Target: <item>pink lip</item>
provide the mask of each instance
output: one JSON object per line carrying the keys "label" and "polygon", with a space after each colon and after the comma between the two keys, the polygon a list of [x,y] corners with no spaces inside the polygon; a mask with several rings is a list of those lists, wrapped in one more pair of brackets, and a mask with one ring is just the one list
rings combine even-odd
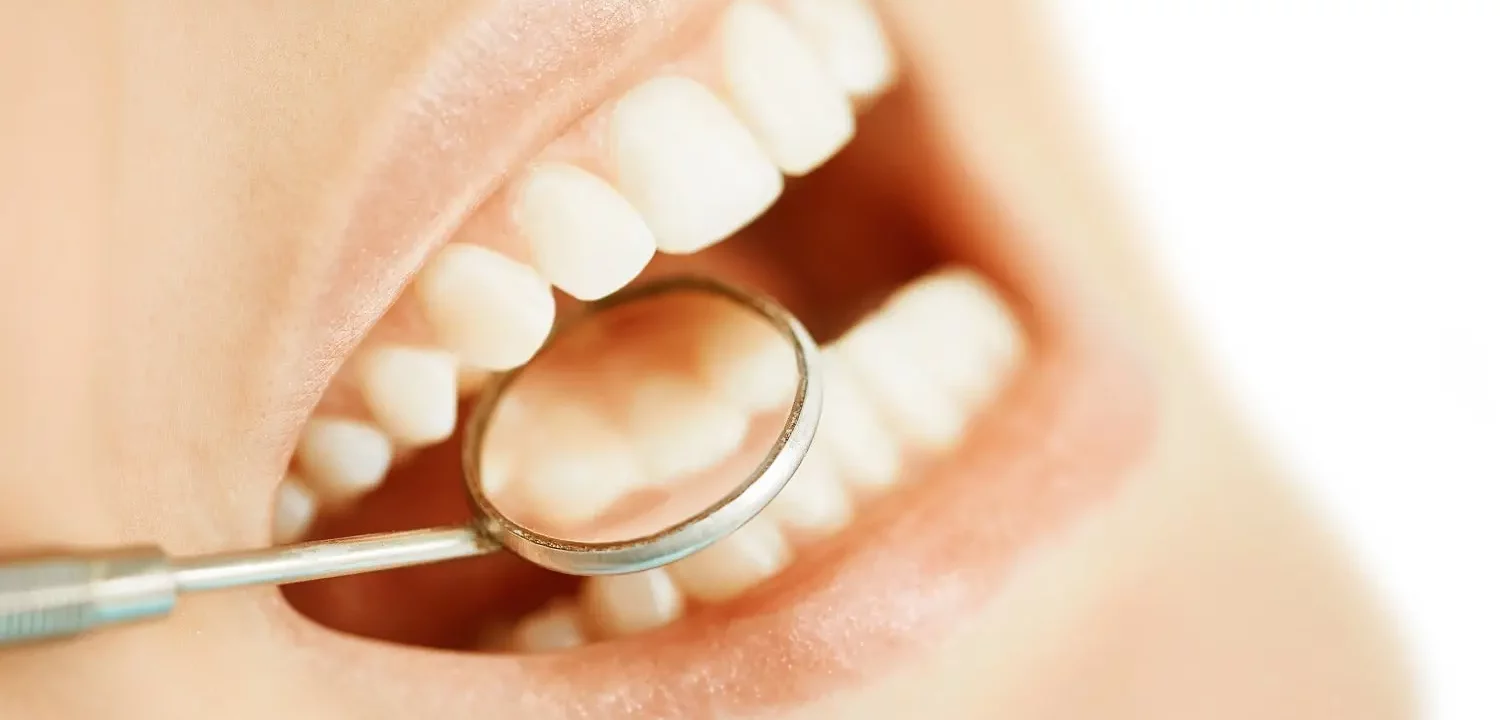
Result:
{"label": "pink lip", "polygon": [[[1008,393],[978,424],[965,446],[883,505],[884,514],[864,516],[824,558],[803,562],[759,593],[652,634],[547,657],[484,656],[393,646],[326,631],[286,608],[287,631],[322,655],[328,685],[344,685],[351,696],[391,698],[389,706],[420,709],[419,716],[480,717],[697,717],[756,713],[796,705],[840,687],[866,682],[937,639],[996,593],[1027,548],[1112,492],[1149,439],[1154,411],[1149,385],[1129,356],[1096,332],[1067,283],[1048,272],[1041,249],[1023,238],[1008,249],[996,241],[969,252],[971,263],[1009,279],[1029,332],[1029,359]],[[618,3],[594,2],[500,2],[466,28],[401,100],[397,119],[369,142],[366,178],[340,227],[349,238],[328,305],[324,347],[353,342],[395,295],[426,254],[541,141],[627,79],[622,70],[671,51],[667,41],[720,4],[685,1]],[[543,40],[514,44],[509,38],[534,36]]]}

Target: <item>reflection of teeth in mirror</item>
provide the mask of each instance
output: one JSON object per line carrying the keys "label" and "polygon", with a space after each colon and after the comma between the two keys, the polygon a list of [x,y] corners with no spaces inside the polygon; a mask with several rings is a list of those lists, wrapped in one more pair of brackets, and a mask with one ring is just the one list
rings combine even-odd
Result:
{"label": "reflection of teeth in mirror", "polygon": [[681,591],[665,570],[659,568],[631,574],[589,577],[583,580],[580,587],[580,602],[583,614],[590,624],[591,635],[605,639],[638,633],[666,625],[682,615],[684,608],[684,599]]}
{"label": "reflection of teeth in mirror", "polygon": [[701,340],[698,345],[698,363],[714,394],[748,413],[785,409],[792,397],[798,380],[794,353],[790,344],[764,319],[738,308],[727,308],[704,323]]}
{"label": "reflection of teeth in mirror", "polygon": [[289,472],[281,482],[276,490],[273,511],[273,525],[272,536],[274,542],[280,544],[300,541],[304,538],[316,515],[318,503],[317,499],[302,480]]}
{"label": "reflection of teeth in mirror", "polygon": [[647,372],[627,380],[629,396],[625,408],[625,428],[652,483],[666,484],[716,466],[741,447],[748,432],[749,418],[747,414],[710,394],[692,380],[662,372]]}
{"label": "reflection of teeth in mirror", "polygon": [[527,512],[549,523],[564,526],[576,526],[598,518],[624,496],[647,485],[648,480],[638,461],[635,451],[622,433],[610,425],[597,408],[567,404],[555,404],[539,412],[534,431],[524,435],[525,447],[517,449],[521,453],[519,477],[514,485]]}
{"label": "reflection of teeth in mirror", "polygon": [[491,634],[490,644],[502,644],[504,649],[527,653],[539,653],[563,650],[581,646],[586,640],[583,618],[577,605],[570,601],[556,601],[521,617],[508,631],[499,629]]}

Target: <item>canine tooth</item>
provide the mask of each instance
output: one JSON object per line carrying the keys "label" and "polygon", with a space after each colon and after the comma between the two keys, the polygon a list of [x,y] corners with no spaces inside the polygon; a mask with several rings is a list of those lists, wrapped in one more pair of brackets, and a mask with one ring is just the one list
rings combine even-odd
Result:
{"label": "canine tooth", "polygon": [[570,603],[560,602],[538,609],[520,618],[512,629],[509,646],[520,652],[544,652],[568,649],[580,646],[585,643],[582,618],[578,607]]}
{"label": "canine tooth", "polygon": [[667,253],[692,253],[727,237],[768,208],[782,192],[783,178],[735,115],[698,82],[678,77],[661,77],[639,85],[618,101],[611,123],[613,151],[619,190],[640,212],[655,235],[658,248]]}
{"label": "canine tooth", "polygon": [[358,381],[366,404],[377,423],[396,441],[411,445],[433,444],[447,438],[453,431],[456,421],[457,362],[449,353],[433,350],[393,346],[370,349],[359,362]]}
{"label": "canine tooth", "polygon": [[813,43],[834,77],[849,95],[861,97],[873,96],[889,86],[895,75],[895,64],[880,19],[865,0],[791,0],[789,6],[791,14]]}
{"label": "canine tooth", "polygon": [[647,485],[646,477],[631,446],[623,435],[608,423],[592,408],[561,405],[549,408],[537,426],[541,431],[534,434],[522,461],[519,486],[524,492],[529,509],[552,522],[567,525],[582,523],[596,518],[624,495]]}
{"label": "canine tooth", "polygon": [[533,260],[539,272],[557,287],[582,300],[595,300],[617,290],[640,273],[655,252],[655,239],[638,211],[611,186],[599,177],[571,165],[549,164],[533,168],[521,185],[515,212],[518,227],[530,244]]}
{"label": "canine tooth", "polygon": [[856,487],[871,490],[882,489],[897,481],[900,468],[900,457],[896,440],[877,420],[875,411],[843,361],[834,353],[825,351],[821,357],[825,381],[823,408],[815,442],[826,448],[834,466],[845,482]]}
{"label": "canine tooth", "polygon": [[850,500],[835,474],[829,459],[814,445],[793,477],[767,508],[767,512],[783,527],[817,536],[827,536],[847,526],[852,513]]}
{"label": "canine tooth", "polygon": [[326,499],[337,501],[359,496],[377,487],[384,478],[392,460],[391,441],[382,431],[367,423],[344,419],[314,417],[309,421],[300,438],[296,452],[297,462],[309,485]]}
{"label": "canine tooth", "polygon": [[617,637],[642,632],[668,624],[683,615],[683,594],[665,570],[658,568],[632,574],[588,577],[583,580],[580,592],[580,601],[584,613],[604,637]]}
{"label": "canine tooth", "polygon": [[788,564],[791,556],[785,540],[771,520],[757,518],[705,549],[667,566],[670,573],[687,597],[706,602],[718,602],[734,598],[750,588],[773,576]]}
{"label": "canine tooth", "polygon": [[699,361],[704,375],[717,396],[750,413],[784,408],[791,399],[797,383],[795,356],[790,345],[767,322],[737,311],[707,324],[699,350]]}
{"label": "canine tooth", "polygon": [[665,483],[711,468],[726,458],[741,445],[748,431],[749,419],[745,413],[705,391],[695,383],[663,373],[646,375],[631,379],[631,396],[626,408],[625,427],[651,480]]}
{"label": "canine tooth", "polygon": [[970,409],[993,391],[1014,361],[1019,345],[1019,333],[1004,304],[983,279],[966,270],[951,270],[932,274],[912,283],[897,293],[888,304],[890,317],[906,331],[921,339],[910,346],[921,355],[920,361],[955,401]]}
{"label": "canine tooth", "polygon": [[847,143],[854,133],[854,122],[849,100],[812,50],[777,12],[756,0],[741,0],[727,11],[723,27],[724,61],[727,87],[744,119],[780,168],[789,175],[802,175],[819,165]]}
{"label": "canine tooth", "polygon": [[433,256],[414,281],[416,295],[441,344],[469,365],[495,370],[509,369],[525,363],[539,348],[550,332],[555,314],[555,305],[549,284],[529,267],[490,249],[456,241],[445,246]]}
{"label": "canine tooth", "polygon": [[834,351],[840,355],[888,421],[900,435],[926,450],[940,450],[953,446],[962,434],[966,416],[959,404],[941,394],[938,387],[914,358],[910,337],[882,311],[864,319],[835,344]]}
{"label": "canine tooth", "polygon": [[288,474],[277,487],[273,512],[273,541],[279,544],[301,540],[305,535],[317,513],[317,499],[302,481],[296,475]]}

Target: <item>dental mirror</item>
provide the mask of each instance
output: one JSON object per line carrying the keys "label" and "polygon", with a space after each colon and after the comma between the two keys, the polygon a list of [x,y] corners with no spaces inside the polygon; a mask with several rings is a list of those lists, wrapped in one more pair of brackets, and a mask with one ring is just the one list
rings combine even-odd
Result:
{"label": "dental mirror", "polygon": [[641,285],[592,304],[559,326],[548,343],[527,366],[493,376],[473,406],[462,438],[463,474],[475,519],[464,525],[332,539],[264,549],[174,559],[153,546],[11,557],[0,561],[0,645],[74,635],[92,628],[167,615],[180,593],[307,581],[486,554],[503,548],[553,571],[576,575],[622,574],[658,567],[699,551],[753,519],[789,481],[807,452],[820,414],[822,385],[814,340],[795,317],[768,298],[714,280],[684,276]]}

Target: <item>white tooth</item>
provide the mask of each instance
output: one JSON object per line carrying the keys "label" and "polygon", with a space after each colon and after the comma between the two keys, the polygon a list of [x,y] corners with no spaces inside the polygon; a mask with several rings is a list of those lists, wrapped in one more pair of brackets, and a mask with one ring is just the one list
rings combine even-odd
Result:
{"label": "white tooth", "polygon": [[523,458],[519,484],[530,510],[551,522],[566,526],[575,525],[595,519],[623,496],[648,484],[631,445],[592,408],[560,405],[549,407],[544,418],[539,419]]}
{"label": "white tooth", "polygon": [[309,484],[325,500],[340,501],[363,495],[378,486],[384,478],[392,460],[391,441],[384,433],[370,424],[351,420],[315,417],[309,421],[300,438],[296,452],[297,462]]}
{"label": "white tooth", "polygon": [[723,29],[724,66],[727,88],[742,116],[775,162],[786,174],[802,175],[821,164],[849,141],[855,129],[849,100],[812,50],[777,12],[755,0],[741,0],[726,12]]}
{"label": "white tooth", "polygon": [[890,85],[895,76],[895,64],[879,18],[865,0],[790,0],[789,9],[800,28],[804,30],[835,78],[850,95],[864,97],[875,95]]}
{"label": "white tooth", "polygon": [[451,354],[434,350],[392,346],[371,348],[359,361],[358,380],[366,404],[377,424],[398,442],[413,445],[424,445],[439,442],[452,434],[456,421],[457,363]]}
{"label": "white tooth", "polygon": [[589,577],[582,580],[580,599],[583,612],[604,637],[616,637],[638,633],[666,625],[682,615],[684,602],[681,592],[666,571],[659,568],[633,574]]}
{"label": "white tooth", "polygon": [[652,373],[630,379],[630,399],[626,405],[625,427],[652,482],[669,483],[715,466],[740,447],[748,431],[748,415],[709,393],[695,383],[663,373]]}
{"label": "white tooth", "polygon": [[692,253],[727,237],[769,207],[780,194],[784,180],[757,144],[753,137],[728,108],[697,82],[677,77],[661,77],[638,85],[618,102],[612,120],[612,140],[619,190],[641,213],[654,233],[658,248],[667,253]]}
{"label": "white tooth", "polygon": [[967,415],[958,403],[944,396],[914,357],[911,338],[882,311],[866,318],[836,343],[832,352],[839,354],[877,407],[882,411],[882,416],[900,435],[925,450],[941,450],[955,445],[962,433]]}
{"label": "white tooth", "polygon": [[778,573],[790,561],[790,552],[783,535],[768,518],[757,518],[705,549],[667,566],[669,572],[686,595],[698,601],[717,602],[731,599]]}
{"label": "white tooth", "polygon": [[645,221],[630,203],[604,180],[575,166],[563,164],[548,164],[533,168],[522,183],[515,210],[516,224],[529,241],[533,260],[539,272],[557,287],[579,299],[594,300],[620,289],[642,270],[655,252],[655,240]]}
{"label": "white tooth", "polygon": [[520,619],[511,630],[509,647],[520,652],[545,652],[562,650],[582,646],[585,642],[581,613],[575,605],[563,602],[550,605],[527,614]]}
{"label": "white tooth", "polygon": [[888,487],[899,478],[900,454],[896,439],[877,420],[875,410],[843,361],[836,354],[824,350],[821,359],[825,381],[823,408],[815,442],[825,448],[839,474],[846,483],[865,490],[880,490]]}
{"label": "white tooth", "polygon": [[279,485],[276,491],[273,512],[273,541],[279,544],[299,541],[304,537],[317,513],[317,499],[302,481],[292,474],[288,474]]}
{"label": "white tooth", "polygon": [[1019,350],[1020,333],[1002,301],[983,279],[967,270],[951,270],[932,274],[912,283],[892,297],[888,305],[890,317],[903,331],[920,339],[911,344],[928,376],[940,383],[949,396],[967,409],[975,407],[996,389],[1007,372],[1013,368]]}
{"label": "white tooth", "polygon": [[785,409],[792,398],[797,382],[795,358],[791,345],[767,322],[737,310],[706,324],[698,355],[702,373],[710,384],[714,394],[748,413]]}
{"label": "white tooth", "polygon": [[529,267],[490,249],[466,243],[450,243],[437,252],[422,269],[415,282],[416,295],[440,343],[469,365],[495,370],[509,369],[525,363],[538,350],[550,331],[555,316],[555,305],[549,284]]}
{"label": "white tooth", "polygon": [[769,505],[766,510],[781,526],[817,537],[830,535],[846,526],[852,513],[849,497],[835,475],[830,461],[815,443],[794,476]]}

